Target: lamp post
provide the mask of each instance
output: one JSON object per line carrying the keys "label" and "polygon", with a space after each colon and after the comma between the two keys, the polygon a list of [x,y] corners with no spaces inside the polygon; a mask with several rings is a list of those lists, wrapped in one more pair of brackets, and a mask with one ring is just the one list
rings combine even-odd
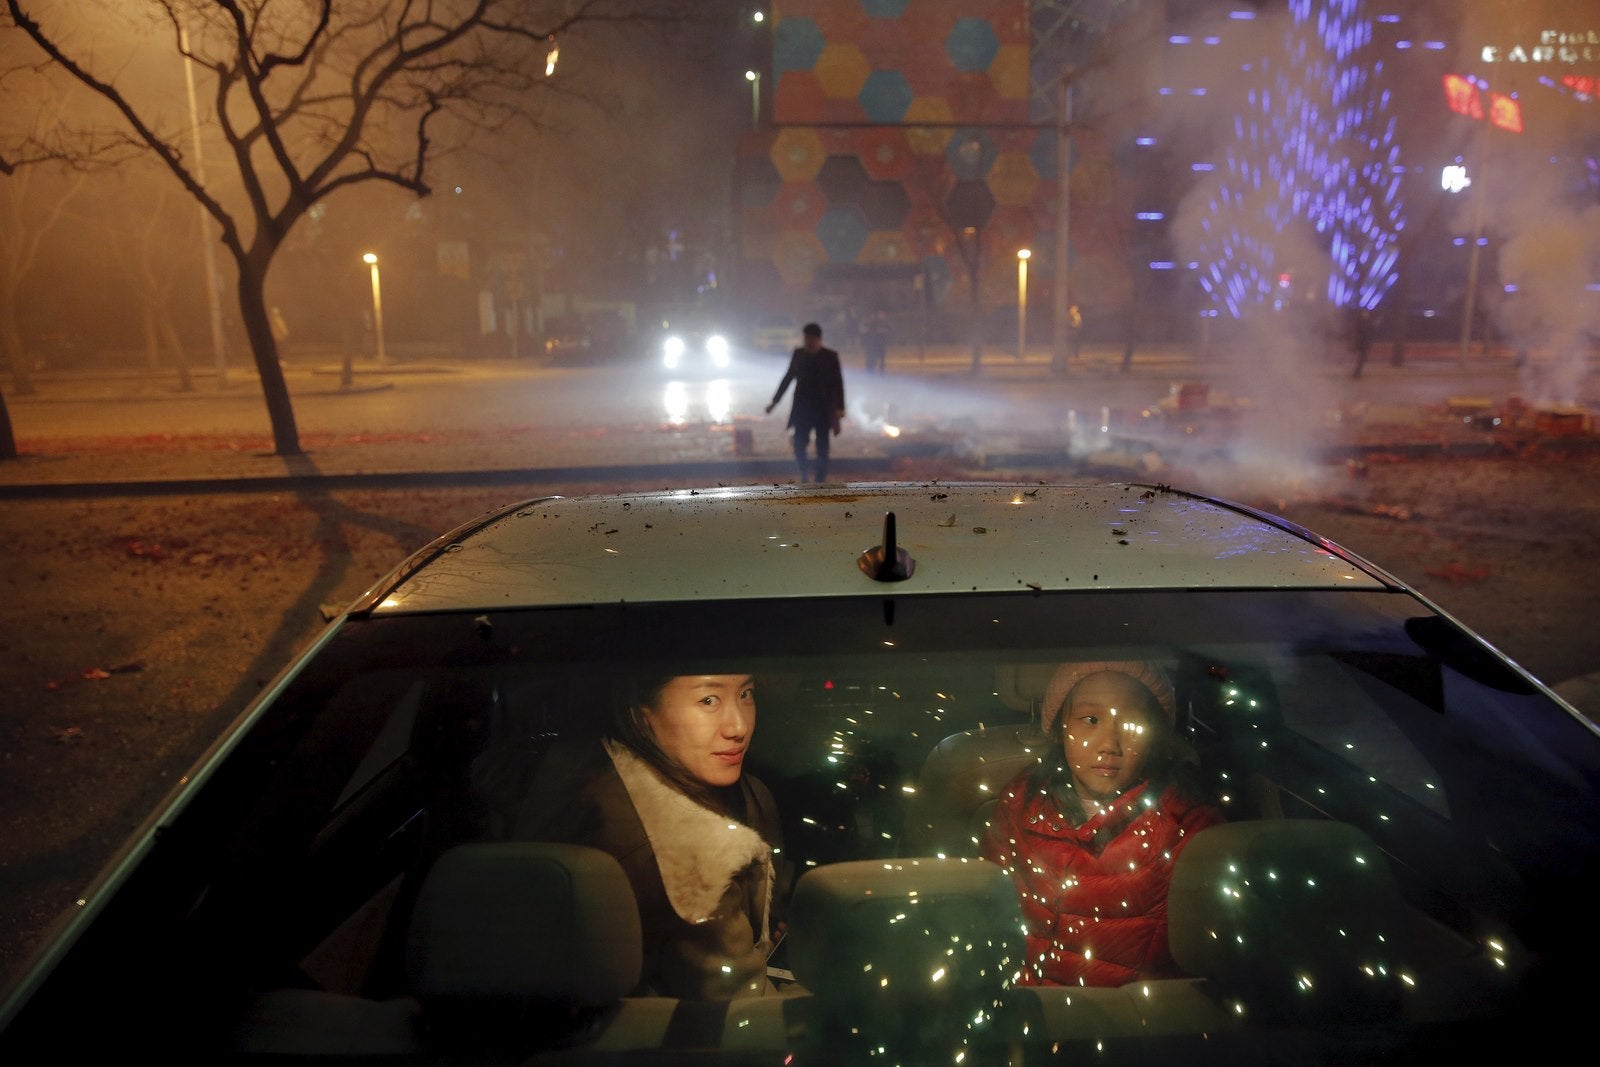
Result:
{"label": "lamp post", "polygon": [[[1459,362],[1465,366],[1471,341],[1479,274],[1480,251],[1484,241],[1484,216],[1491,123],[1483,122],[1479,135],[1478,166],[1469,186],[1473,197],[1473,217],[1467,281],[1464,297],[1459,350]],[[1488,346],[1485,338],[1485,352]]]}
{"label": "lamp post", "polygon": [[752,92],[752,130],[759,130],[760,108],[760,84],[761,76],[759,72],[752,69],[745,72],[745,78],[751,84]]}
{"label": "lamp post", "polygon": [[1019,361],[1025,360],[1026,342],[1026,318],[1028,261],[1031,256],[1031,249],[1023,248],[1016,253],[1018,262],[1018,339],[1017,356]]}
{"label": "lamp post", "polygon": [[[200,226],[214,359],[220,388],[228,386],[226,348],[214,248],[215,242],[211,236],[212,220],[204,204],[199,204]],[[206,182],[192,62],[186,60],[184,64],[187,99],[191,127],[195,180],[203,187]],[[189,42],[186,23],[179,19],[179,42],[181,54],[189,55]]]}
{"label": "lamp post", "polygon": [[1071,258],[1070,235],[1070,199],[1071,148],[1074,71],[1063,71],[1058,87],[1056,142],[1057,197],[1056,226],[1053,260],[1054,280],[1052,298],[1052,343],[1051,368],[1055,373],[1066,374],[1077,336],[1070,326],[1070,276]]}
{"label": "lamp post", "polygon": [[375,341],[377,362],[381,365],[387,365],[382,311],[378,256],[372,252],[366,252],[361,259],[370,266],[374,320]]}

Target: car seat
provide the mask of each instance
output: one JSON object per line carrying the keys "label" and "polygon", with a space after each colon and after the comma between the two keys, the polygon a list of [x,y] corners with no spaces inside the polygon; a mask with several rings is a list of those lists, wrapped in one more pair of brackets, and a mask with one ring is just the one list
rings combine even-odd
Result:
{"label": "car seat", "polygon": [[811,869],[798,880],[790,908],[789,959],[799,983],[810,991],[815,1015],[809,1036],[835,1055],[847,1049],[878,1050],[887,1063],[903,1055],[914,1062],[950,1062],[954,1053],[1006,1030],[995,1016],[996,1004],[1022,966],[1024,946],[1020,905],[1010,877],[997,865],[983,859],[918,857],[893,860],[848,861]]}
{"label": "car seat", "polygon": [[1347,823],[1310,819],[1238,821],[1205,829],[1191,840],[1175,864],[1168,899],[1169,943],[1177,965],[1211,983],[1222,997],[1237,1004],[1252,1018],[1339,1023],[1382,1018],[1399,1011],[1401,976],[1408,943],[1409,914],[1385,855],[1366,833]]}
{"label": "car seat", "polygon": [[604,1042],[610,1048],[659,1043],[676,1002],[667,998],[628,998],[639,982],[642,963],[641,932],[631,888],[618,862],[607,853],[581,846],[543,843],[473,843],[449,849],[431,867],[419,891],[408,929],[405,950],[409,995],[380,1001],[312,989],[275,989],[255,999],[236,1031],[236,1050],[242,1054],[406,1056],[464,1043],[477,1049],[578,1041]]}

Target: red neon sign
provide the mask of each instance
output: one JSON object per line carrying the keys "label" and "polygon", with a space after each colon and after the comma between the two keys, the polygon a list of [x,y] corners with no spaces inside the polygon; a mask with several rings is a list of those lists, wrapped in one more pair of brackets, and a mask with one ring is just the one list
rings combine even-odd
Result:
{"label": "red neon sign", "polygon": [[1489,121],[1496,127],[1515,133],[1521,133],[1523,128],[1520,105],[1515,99],[1498,93],[1490,93]]}
{"label": "red neon sign", "polygon": [[1486,119],[1496,127],[1515,133],[1522,133],[1523,127],[1520,105],[1516,99],[1499,93],[1488,92],[1488,105],[1485,109],[1484,93],[1464,76],[1449,73],[1442,78],[1449,110],[1476,120]]}
{"label": "red neon sign", "polygon": [[1476,119],[1484,119],[1484,111],[1480,93],[1476,86],[1460,75],[1446,74],[1443,79],[1448,106],[1454,112]]}

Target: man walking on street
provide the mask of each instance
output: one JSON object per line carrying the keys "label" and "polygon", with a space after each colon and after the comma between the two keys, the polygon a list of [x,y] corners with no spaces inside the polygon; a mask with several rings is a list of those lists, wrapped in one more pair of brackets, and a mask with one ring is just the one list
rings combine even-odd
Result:
{"label": "man walking on street", "polygon": [[815,475],[818,483],[826,481],[829,455],[829,435],[839,435],[845,411],[845,401],[840,360],[837,352],[822,345],[822,329],[816,322],[803,326],[803,346],[793,350],[789,366],[765,411],[770,414],[793,381],[795,388],[788,424],[793,433],[793,447],[799,473],[798,483],[809,481],[808,444],[814,432],[816,441]]}

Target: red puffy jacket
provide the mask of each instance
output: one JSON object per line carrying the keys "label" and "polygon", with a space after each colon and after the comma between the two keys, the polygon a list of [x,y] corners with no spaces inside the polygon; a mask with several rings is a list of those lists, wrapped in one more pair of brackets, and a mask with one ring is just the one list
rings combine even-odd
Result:
{"label": "red puffy jacket", "polygon": [[1176,856],[1195,832],[1224,821],[1219,810],[1170,788],[1153,804],[1146,800],[1147,782],[1125,792],[1110,808],[1078,826],[1072,826],[1046,794],[1029,787],[1027,771],[1005,787],[984,842],[984,856],[1006,868],[1019,888],[1026,927],[1027,960],[1020,979],[1023,984],[1115,986],[1139,979],[1177,976],[1167,941],[1167,893]]}

